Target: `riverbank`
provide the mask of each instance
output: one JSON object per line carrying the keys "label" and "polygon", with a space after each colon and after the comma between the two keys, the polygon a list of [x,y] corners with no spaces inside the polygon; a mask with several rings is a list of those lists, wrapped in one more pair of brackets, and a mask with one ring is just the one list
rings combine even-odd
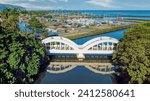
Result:
{"label": "riverbank", "polygon": [[139,23],[137,24],[141,23],[145,23],[150,22],[150,20],[146,20],[138,19],[140,20],[134,19],[127,19],[122,21],[127,22]]}
{"label": "riverbank", "polygon": [[110,32],[114,32],[115,31],[124,29],[129,28],[133,26],[133,24],[131,25],[122,25],[109,28],[103,29],[99,29],[84,33],[73,34],[65,35],[60,35],[67,38],[68,38],[72,40],[83,38],[88,36],[92,36],[100,34],[102,34]]}

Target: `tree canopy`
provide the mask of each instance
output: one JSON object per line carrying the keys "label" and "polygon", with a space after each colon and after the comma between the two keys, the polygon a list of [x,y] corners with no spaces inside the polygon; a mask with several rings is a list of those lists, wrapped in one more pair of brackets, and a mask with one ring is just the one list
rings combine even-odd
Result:
{"label": "tree canopy", "polygon": [[118,71],[120,72],[120,76],[119,79],[120,83],[146,83],[150,82],[150,23],[143,23],[129,29],[125,34],[125,38],[121,40],[113,57],[113,60],[114,64],[120,66],[120,68]]}
{"label": "tree canopy", "polygon": [[[9,13],[13,11],[9,10],[8,11],[4,13],[7,15],[7,18],[3,18],[3,21],[0,26],[0,68],[0,83],[23,83],[33,83],[42,69],[43,69],[42,65],[45,63],[46,59],[46,54],[45,49],[40,41],[34,37],[29,36],[23,32],[18,29],[17,28],[18,22],[14,19],[18,19],[16,15]],[[8,22],[10,27],[5,26],[6,24],[7,26]],[[9,18],[11,22],[10,24],[9,22]],[[3,17],[3,12],[2,15]],[[28,36],[25,36],[26,35]]]}
{"label": "tree canopy", "polygon": [[14,31],[18,31],[19,30],[18,26],[19,18],[18,20],[19,13],[20,12],[15,9],[4,9],[1,13],[0,11],[0,16],[2,19],[1,26],[8,29],[9,30]]}
{"label": "tree canopy", "polygon": [[48,32],[45,28],[45,26],[36,18],[34,17],[30,19],[28,23],[28,26],[27,27],[31,29],[33,30],[31,31],[33,31],[35,35],[40,36],[42,38],[46,38],[48,36]]}

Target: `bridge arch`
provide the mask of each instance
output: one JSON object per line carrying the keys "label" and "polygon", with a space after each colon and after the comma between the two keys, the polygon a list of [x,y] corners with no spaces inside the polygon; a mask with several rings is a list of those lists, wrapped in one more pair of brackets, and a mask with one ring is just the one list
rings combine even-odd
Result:
{"label": "bridge arch", "polygon": [[48,38],[47,38],[43,40],[42,41],[42,42],[46,48],[48,53],[65,53],[63,54],[67,53],[71,53],[76,54],[76,51],[80,50],[79,49],[77,44],[70,40],[66,38],[60,37],[50,37]]}
{"label": "bridge arch", "polygon": [[113,51],[114,50],[114,46],[119,42],[117,39],[109,37],[97,37],[99,38],[95,38],[89,41],[84,44],[82,45],[84,46],[82,46],[85,51],[91,50],[94,51],[101,51],[99,50],[104,51]]}

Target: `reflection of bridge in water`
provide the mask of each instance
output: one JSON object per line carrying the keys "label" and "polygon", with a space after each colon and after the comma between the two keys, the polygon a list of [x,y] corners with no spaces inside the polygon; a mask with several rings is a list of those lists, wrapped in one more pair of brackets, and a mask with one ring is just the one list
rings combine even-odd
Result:
{"label": "reflection of bridge in water", "polygon": [[50,73],[58,74],[59,73],[64,73],[69,71],[77,67],[78,66],[83,66],[88,69],[95,73],[102,74],[110,74],[115,73],[114,68],[114,66],[110,63],[92,63],[78,62],[51,62],[49,66],[48,67],[47,71]]}

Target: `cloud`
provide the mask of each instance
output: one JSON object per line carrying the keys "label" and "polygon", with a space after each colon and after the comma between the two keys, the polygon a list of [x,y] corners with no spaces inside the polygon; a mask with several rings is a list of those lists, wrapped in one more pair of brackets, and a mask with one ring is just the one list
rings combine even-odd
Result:
{"label": "cloud", "polygon": [[[70,0],[47,0],[49,1],[55,3],[62,2],[66,2],[66,3]],[[46,1],[46,0],[45,0],[45,1]]]}
{"label": "cloud", "polygon": [[[62,2],[66,3],[70,0],[0,0],[0,3],[3,4],[9,4],[14,5],[21,6],[27,9],[32,10],[47,10],[54,9],[54,8],[49,6],[53,3],[57,4],[56,3]],[[55,9],[57,8],[56,6]]]}
{"label": "cloud", "polygon": [[7,3],[12,3],[25,2],[32,2],[41,1],[45,1],[43,0],[0,0],[0,3],[6,4]]}
{"label": "cloud", "polygon": [[89,0],[85,2],[91,4],[92,4],[104,7],[108,8],[112,7],[110,8],[114,7],[113,8],[117,7],[113,5],[113,0]]}
{"label": "cloud", "polygon": [[68,2],[70,0],[58,0],[64,2]]}
{"label": "cloud", "polygon": [[34,5],[27,3],[21,3],[19,4],[15,4],[17,5],[25,8],[29,10],[50,10],[54,8],[48,6]]}
{"label": "cloud", "polygon": [[20,6],[25,8],[29,10],[48,10],[53,9],[53,8],[49,6],[39,5],[38,5],[34,3],[46,1],[47,0],[6,0],[8,1],[4,0],[0,0],[0,3],[3,4],[8,4]]}
{"label": "cloud", "polygon": [[37,0],[27,0],[31,2],[35,2]]}

